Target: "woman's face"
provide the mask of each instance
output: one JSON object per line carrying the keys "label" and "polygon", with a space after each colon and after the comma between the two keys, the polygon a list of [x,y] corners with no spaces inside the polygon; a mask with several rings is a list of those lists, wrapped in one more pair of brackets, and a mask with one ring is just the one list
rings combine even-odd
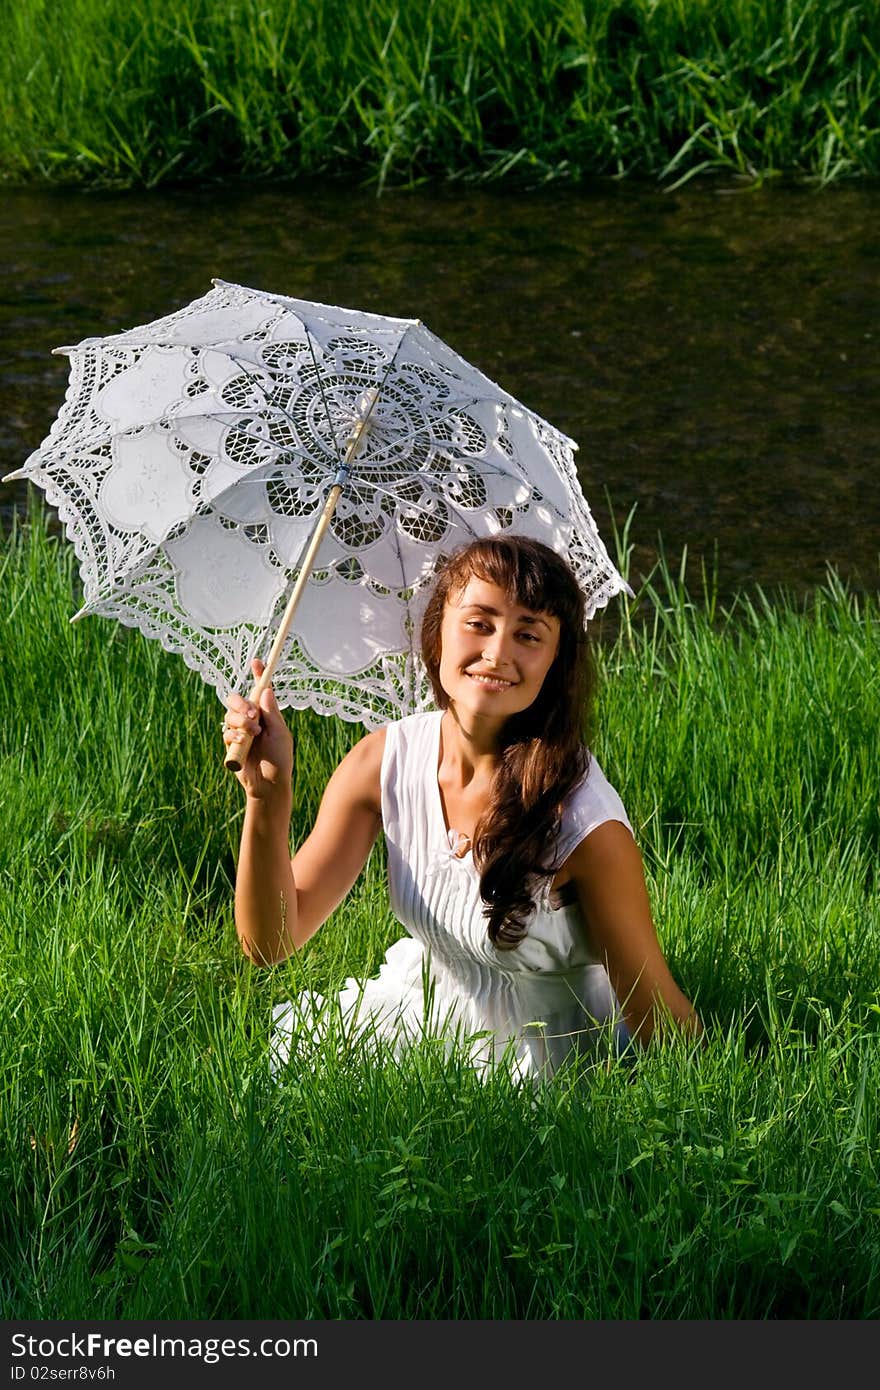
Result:
{"label": "woman's face", "polygon": [[449,593],[442,620],[439,677],[444,691],[459,712],[469,711],[475,715],[499,717],[505,719],[528,708],[535,701],[559,648],[560,624],[558,618],[547,613],[530,611],[517,601],[511,601],[501,587],[472,575],[463,589]]}

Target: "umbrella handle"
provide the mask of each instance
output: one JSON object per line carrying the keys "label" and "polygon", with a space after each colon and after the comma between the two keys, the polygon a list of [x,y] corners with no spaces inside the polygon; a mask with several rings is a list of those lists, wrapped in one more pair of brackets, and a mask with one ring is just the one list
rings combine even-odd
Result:
{"label": "umbrella handle", "polygon": [[[240,772],[246,761],[253,742],[253,736],[245,731],[241,731],[238,735],[232,739],[228,747],[224,765],[229,771]],[[272,673],[268,664],[262,675],[250,690],[249,702],[259,707],[260,696],[270,683]]]}

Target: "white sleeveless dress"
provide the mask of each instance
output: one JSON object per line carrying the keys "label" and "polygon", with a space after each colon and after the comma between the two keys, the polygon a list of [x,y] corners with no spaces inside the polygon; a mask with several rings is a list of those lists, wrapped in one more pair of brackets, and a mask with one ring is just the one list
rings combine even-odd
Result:
{"label": "white sleeveless dress", "polygon": [[[421,1036],[441,1037],[465,1046],[474,1065],[482,1069],[504,1059],[522,1079],[548,1076],[573,1053],[621,1052],[629,1037],[604,966],[592,955],[578,905],[552,906],[549,884],[529,921],[527,935],[514,950],[497,949],[490,941],[471,853],[456,853],[462,838],[445,824],[438,782],[441,711],[410,716],[388,726],[381,770],[382,819],[387,848],[390,901],[394,912],[409,934],[391,946],[377,976],[366,981],[348,980],[337,999],[346,1034],[377,1037],[396,1053]],[[578,844],[604,821],[619,820],[632,830],[619,797],[592,756],[587,774],[565,802],[556,860],[561,864]],[[320,1039],[322,996],[302,996],[276,1007],[271,1059],[275,1073],[295,1054]]]}

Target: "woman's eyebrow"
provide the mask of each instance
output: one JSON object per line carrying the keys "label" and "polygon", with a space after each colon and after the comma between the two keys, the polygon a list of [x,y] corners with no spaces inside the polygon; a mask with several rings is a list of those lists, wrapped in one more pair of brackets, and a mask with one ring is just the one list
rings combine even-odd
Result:
{"label": "woman's eyebrow", "polygon": [[[517,621],[527,625],[542,624],[551,632],[551,626],[543,616],[529,612],[524,612],[518,617]],[[474,603],[463,606],[467,610],[475,610],[490,616],[500,616],[499,611],[490,606]]]}

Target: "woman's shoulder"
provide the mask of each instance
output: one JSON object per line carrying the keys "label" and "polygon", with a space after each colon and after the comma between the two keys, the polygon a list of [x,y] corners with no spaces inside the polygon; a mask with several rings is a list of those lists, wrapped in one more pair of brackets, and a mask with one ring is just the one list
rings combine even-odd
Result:
{"label": "woman's shoulder", "polygon": [[349,756],[354,755],[357,759],[366,764],[376,761],[377,757],[381,761],[382,754],[385,746],[388,726],[382,726],[365,734],[353,747]]}
{"label": "woman's shoulder", "polygon": [[440,716],[440,711],[431,710],[406,716],[398,720],[390,722],[368,732],[354,745],[343,761],[351,759],[353,763],[365,765],[380,764],[385,753],[389,746],[411,743],[433,728]]}
{"label": "woman's shoulder", "polygon": [[436,710],[409,716],[382,726],[367,733],[355,743],[339,764],[334,777],[342,779],[353,788],[363,784],[371,789],[377,787],[387,771],[389,763],[401,756],[411,755],[426,749],[440,715]]}
{"label": "woman's shoulder", "polygon": [[346,795],[352,801],[360,802],[376,810],[380,801],[380,787],[382,764],[385,754],[385,727],[375,729],[356,742],[341,761],[327,787],[333,786],[338,794]]}

